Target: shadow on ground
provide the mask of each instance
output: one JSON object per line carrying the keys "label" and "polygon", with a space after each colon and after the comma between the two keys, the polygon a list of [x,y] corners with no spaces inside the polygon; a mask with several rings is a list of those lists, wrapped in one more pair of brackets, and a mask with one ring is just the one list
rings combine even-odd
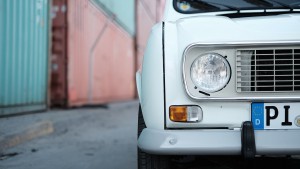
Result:
{"label": "shadow on ground", "polygon": [[256,157],[254,161],[250,162],[244,162],[244,160],[239,156],[196,156],[192,158],[188,157],[189,158],[188,160],[184,160],[184,156],[182,161],[181,157],[177,157],[173,158],[172,163],[172,169],[270,169],[268,168],[277,169],[299,169],[300,163],[300,159],[296,157]]}

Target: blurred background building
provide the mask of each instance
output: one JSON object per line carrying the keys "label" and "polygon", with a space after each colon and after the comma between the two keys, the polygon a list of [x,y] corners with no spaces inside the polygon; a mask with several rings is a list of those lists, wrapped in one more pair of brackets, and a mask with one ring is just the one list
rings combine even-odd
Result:
{"label": "blurred background building", "polygon": [[88,105],[97,105],[117,101],[128,100],[136,98],[135,79],[135,73],[141,64],[147,40],[152,26],[162,19],[165,0],[128,0],[124,1],[116,0],[29,0],[23,1],[1,0],[0,7],[0,115],[7,115],[24,112],[45,110],[50,107],[74,107]]}

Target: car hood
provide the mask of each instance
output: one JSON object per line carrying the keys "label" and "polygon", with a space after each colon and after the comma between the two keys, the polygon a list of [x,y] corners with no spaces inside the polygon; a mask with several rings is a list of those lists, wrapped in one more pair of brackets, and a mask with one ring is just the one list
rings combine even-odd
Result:
{"label": "car hood", "polygon": [[240,42],[250,42],[248,43],[258,42],[293,41],[300,41],[300,33],[299,29],[300,25],[300,14],[283,14],[283,15],[256,17],[232,18],[221,16],[200,16],[187,18],[176,21],[177,33],[178,41],[180,44],[185,46],[189,44],[196,43],[216,43],[220,44],[224,43],[233,42],[239,43]]}

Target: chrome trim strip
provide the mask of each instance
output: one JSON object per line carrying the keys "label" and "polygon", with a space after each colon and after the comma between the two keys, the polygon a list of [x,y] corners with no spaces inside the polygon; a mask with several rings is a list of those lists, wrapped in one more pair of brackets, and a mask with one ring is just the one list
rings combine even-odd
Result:
{"label": "chrome trim strip", "polygon": [[216,97],[206,97],[198,98],[191,96],[190,97],[197,100],[206,101],[243,101],[260,102],[283,101],[284,99],[284,102],[300,102],[300,96],[298,97],[226,97],[222,98]]}
{"label": "chrome trim strip", "polygon": [[185,88],[186,91],[189,97],[196,100],[203,101],[262,101],[266,102],[271,101],[283,101],[281,100],[288,101],[300,101],[300,96],[298,97],[226,97],[222,98],[216,97],[196,97],[192,95],[191,94],[188,89],[187,86],[185,74],[185,69],[186,55],[189,50],[194,47],[199,47],[203,48],[214,47],[216,48],[221,47],[254,47],[279,46],[281,46],[300,45],[300,41],[267,41],[263,42],[228,42],[218,43],[214,42],[210,43],[193,43],[187,46],[184,51],[183,54],[182,71],[183,77],[183,81]]}

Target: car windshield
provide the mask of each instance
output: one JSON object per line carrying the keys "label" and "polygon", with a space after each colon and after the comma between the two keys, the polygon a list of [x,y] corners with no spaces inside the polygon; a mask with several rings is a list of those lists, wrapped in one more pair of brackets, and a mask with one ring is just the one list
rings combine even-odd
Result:
{"label": "car windshield", "polygon": [[238,11],[243,10],[267,9],[290,9],[291,11],[297,9],[299,12],[300,6],[300,0],[174,0],[174,7],[178,12],[183,13],[197,13],[208,12],[229,11],[234,10]]}

